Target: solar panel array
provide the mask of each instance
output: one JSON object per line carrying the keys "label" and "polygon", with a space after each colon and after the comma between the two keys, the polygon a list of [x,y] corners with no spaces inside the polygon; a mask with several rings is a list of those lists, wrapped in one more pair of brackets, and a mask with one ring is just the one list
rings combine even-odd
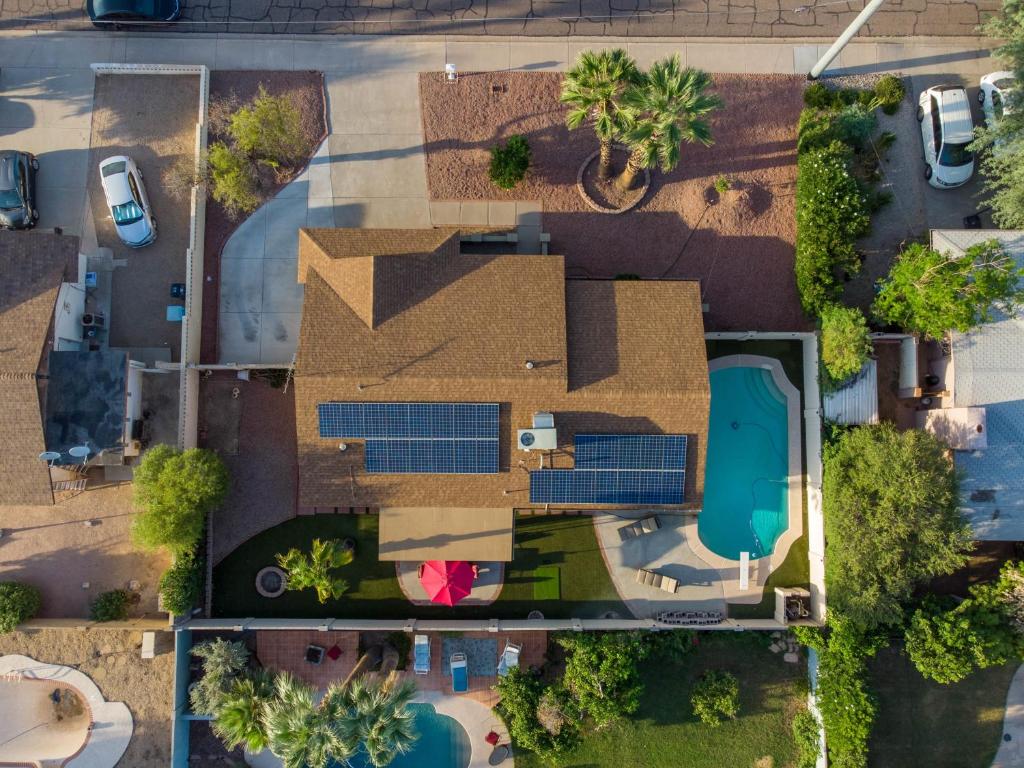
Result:
{"label": "solar panel array", "polygon": [[540,470],[530,472],[530,503],[583,504],[676,505],[684,502],[686,451],[687,439],[685,435],[648,435],[580,434],[575,436],[575,468],[571,470]]}
{"label": "solar panel array", "polygon": [[318,404],[319,436],[326,438],[362,439],[366,441],[365,464],[368,473],[489,474],[498,472],[499,404],[455,403],[368,403],[334,402]]}
{"label": "solar panel array", "polygon": [[685,435],[643,435],[577,434],[575,438],[575,469],[580,470],[681,470],[685,469],[687,439]]}

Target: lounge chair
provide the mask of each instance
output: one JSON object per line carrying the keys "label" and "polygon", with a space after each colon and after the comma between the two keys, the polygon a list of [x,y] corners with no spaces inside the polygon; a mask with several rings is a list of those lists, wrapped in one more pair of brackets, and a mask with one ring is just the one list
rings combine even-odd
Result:
{"label": "lounge chair", "polygon": [[637,569],[636,580],[639,583],[654,587],[670,593],[675,593],[678,586],[678,580],[646,569]]}
{"label": "lounge chair", "polygon": [[467,657],[465,653],[453,653],[450,658],[450,667],[452,678],[452,689],[454,693],[463,693],[467,692],[469,687],[468,680],[468,670]]}
{"label": "lounge chair", "polygon": [[624,541],[657,531],[661,526],[660,521],[657,516],[650,516],[619,528],[618,530],[621,540]]}
{"label": "lounge chair", "polygon": [[510,670],[519,666],[519,658],[522,645],[506,642],[504,650],[498,664],[497,671],[498,675],[502,677],[507,676]]}
{"label": "lounge chair", "polygon": [[428,636],[419,634],[414,636],[414,670],[416,675],[427,675],[430,670],[430,646]]}

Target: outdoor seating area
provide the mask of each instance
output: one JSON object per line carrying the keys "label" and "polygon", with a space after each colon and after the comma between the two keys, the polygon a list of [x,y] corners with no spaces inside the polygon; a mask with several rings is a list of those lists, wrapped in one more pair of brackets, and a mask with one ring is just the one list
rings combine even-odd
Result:
{"label": "outdoor seating area", "polygon": [[646,569],[637,569],[636,580],[638,583],[654,587],[670,593],[675,593],[678,586],[678,580]]}
{"label": "outdoor seating area", "polygon": [[497,672],[499,676],[503,677],[508,675],[510,670],[519,666],[519,656],[523,646],[508,642],[506,645],[498,664]]}

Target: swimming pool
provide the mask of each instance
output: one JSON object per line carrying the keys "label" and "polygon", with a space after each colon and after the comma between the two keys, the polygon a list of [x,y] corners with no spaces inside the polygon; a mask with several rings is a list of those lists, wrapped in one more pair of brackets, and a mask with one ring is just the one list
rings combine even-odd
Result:
{"label": "swimming pool", "polygon": [[703,511],[698,515],[698,535],[705,546],[716,554],[729,559],[740,560],[740,552],[749,552],[752,559],[771,555],[778,539],[788,527],[788,414],[786,397],[776,385],[769,370],[758,367],[732,366],[710,372],[711,398]]}
{"label": "swimming pool", "polygon": [[[467,732],[456,720],[446,715],[439,714],[432,705],[423,703],[409,705],[415,714],[415,726],[419,737],[412,751],[395,759],[389,764],[389,768],[466,768],[470,763],[471,746]],[[357,755],[350,760],[351,768],[370,768],[370,762],[362,755]]]}

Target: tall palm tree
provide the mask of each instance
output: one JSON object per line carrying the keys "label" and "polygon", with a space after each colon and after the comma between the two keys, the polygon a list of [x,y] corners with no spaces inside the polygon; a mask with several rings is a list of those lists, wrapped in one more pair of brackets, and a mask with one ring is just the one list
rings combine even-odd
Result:
{"label": "tall palm tree", "polygon": [[602,178],[608,178],[611,174],[612,142],[627,130],[631,122],[631,114],[622,104],[622,96],[629,87],[639,82],[640,74],[634,62],[623,49],[598,52],[584,51],[573,68],[567,72],[562,84],[561,101],[572,106],[567,116],[567,127],[574,129],[591,120],[600,143],[600,162],[599,171]]}
{"label": "tall palm tree", "polygon": [[632,150],[626,166],[616,183],[622,189],[631,189],[640,170],[658,165],[664,171],[670,171],[678,165],[681,142],[699,142],[707,146],[712,143],[710,127],[703,118],[722,104],[718,96],[706,92],[711,84],[711,77],[701,70],[681,67],[678,55],[653,64],[641,83],[627,90],[623,97],[624,105],[634,112],[635,120],[624,136]]}
{"label": "tall palm tree", "polygon": [[275,684],[274,675],[263,669],[257,669],[248,677],[237,679],[231,688],[224,696],[212,724],[213,731],[230,750],[240,745],[249,753],[257,753],[267,747],[267,737],[263,722],[264,710],[275,694]]}
{"label": "tall palm tree", "polygon": [[350,730],[361,743],[371,764],[380,768],[387,765],[398,755],[408,753],[418,737],[413,726],[414,715],[408,706],[416,691],[413,681],[401,681],[394,672],[382,680],[361,677],[354,680],[344,688]]}
{"label": "tall palm tree", "polygon": [[309,556],[295,548],[291,548],[284,554],[278,554],[276,558],[279,566],[287,572],[287,589],[292,590],[299,590],[312,587],[316,590],[318,599],[321,604],[326,603],[329,598],[338,599],[348,590],[348,581],[332,575],[333,569],[352,563],[353,555],[352,549],[346,549],[340,541],[313,539]]}
{"label": "tall palm tree", "polygon": [[344,692],[338,686],[331,686],[318,704],[316,698],[316,689],[286,673],[280,673],[275,680],[274,695],[263,708],[263,721],[268,748],[281,760],[286,768],[325,768],[331,761],[344,762],[353,754],[357,744],[350,729],[345,726],[346,712]]}

